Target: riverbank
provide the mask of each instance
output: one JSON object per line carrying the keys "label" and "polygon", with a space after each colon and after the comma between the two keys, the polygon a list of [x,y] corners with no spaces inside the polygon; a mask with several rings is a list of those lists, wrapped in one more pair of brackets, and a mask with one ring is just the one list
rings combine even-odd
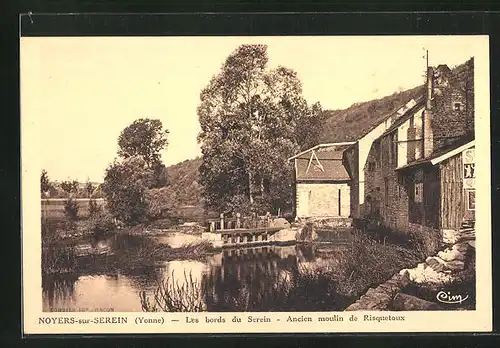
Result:
{"label": "riverbank", "polygon": [[362,296],[347,308],[346,311],[367,310],[386,310],[399,311],[422,310],[475,310],[475,282],[476,278],[475,253],[475,246],[474,239],[469,235],[456,238],[434,256],[426,258],[425,262],[421,262],[415,267],[402,269],[393,275],[391,279],[371,288]]}

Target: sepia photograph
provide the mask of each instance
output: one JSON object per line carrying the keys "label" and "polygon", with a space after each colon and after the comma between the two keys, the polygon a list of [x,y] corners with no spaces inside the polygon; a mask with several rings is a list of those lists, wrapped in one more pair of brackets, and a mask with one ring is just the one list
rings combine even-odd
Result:
{"label": "sepia photograph", "polygon": [[[491,230],[476,230],[476,217],[490,214],[490,206],[476,201],[476,184],[489,169],[489,159],[476,171],[476,158],[485,147],[476,149],[479,121],[489,122],[488,106],[478,113],[478,78],[485,82],[484,58],[489,46],[484,36],[401,36],[247,37],[37,37],[21,38],[22,120],[34,135],[22,153],[30,161],[29,176],[37,179],[22,190],[31,197],[37,214],[23,217],[39,224],[39,230],[23,229],[23,240],[34,247],[22,252],[37,272],[29,271],[30,295],[40,307],[42,317],[52,313],[213,313],[210,317],[191,317],[192,322],[229,321],[218,314],[245,313],[244,322],[266,322],[266,313],[286,313],[277,322],[346,321],[338,314],[368,311],[364,321],[404,321],[400,314],[415,311],[476,311],[478,292],[476,254],[491,252],[487,249],[476,251],[476,242],[489,243]],[[119,316],[110,318],[107,324],[126,319]],[[314,321],[309,313],[325,313]]]}

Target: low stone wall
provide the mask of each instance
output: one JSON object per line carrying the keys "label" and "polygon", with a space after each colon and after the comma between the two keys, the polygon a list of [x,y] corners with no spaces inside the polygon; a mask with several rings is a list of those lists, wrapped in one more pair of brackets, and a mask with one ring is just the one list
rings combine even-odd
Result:
{"label": "low stone wall", "polygon": [[471,235],[469,234],[458,233],[452,238],[455,242],[442,251],[438,252],[437,256],[428,257],[425,262],[418,264],[415,268],[402,270],[396,274],[389,280],[375,288],[370,289],[355,302],[345,309],[345,311],[368,310],[394,310],[399,311],[422,310],[437,310],[442,309],[439,304],[425,300],[404,293],[401,291],[411,283],[426,285],[437,285],[448,284],[456,279],[456,274],[466,268],[467,254],[473,246]]}
{"label": "low stone wall", "polygon": [[394,297],[405,287],[409,284],[410,280],[407,273],[396,274],[389,280],[375,288],[370,289],[355,302],[345,309],[345,311],[368,310],[389,310]]}

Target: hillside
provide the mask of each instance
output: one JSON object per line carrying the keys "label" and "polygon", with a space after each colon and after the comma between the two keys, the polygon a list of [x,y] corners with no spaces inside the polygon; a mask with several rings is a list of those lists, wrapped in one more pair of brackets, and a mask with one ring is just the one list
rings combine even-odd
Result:
{"label": "hillside", "polygon": [[202,188],[199,182],[199,169],[202,159],[198,157],[190,160],[186,160],[177,164],[167,167],[168,184],[164,189],[167,197],[168,197],[174,214],[180,217],[184,216],[195,217],[203,215],[202,192]]}
{"label": "hillside", "polygon": [[[420,96],[423,92],[423,86],[418,87],[375,100],[355,104],[345,110],[329,110],[325,111],[326,120],[320,138],[321,143],[349,141],[355,140],[369,131],[372,126],[380,122],[389,114],[396,111],[413,98]],[[199,168],[203,159],[198,157],[191,160],[187,160],[167,168],[168,184],[164,189],[171,203],[173,214],[188,219],[195,219],[203,215],[202,188],[199,182]]]}
{"label": "hillside", "polygon": [[354,141],[365,134],[375,125],[379,123],[388,115],[396,111],[402,106],[412,99],[415,99],[423,93],[423,85],[398,93],[378,99],[354,104],[348,108],[343,110],[326,110],[326,120],[320,138],[320,143],[328,143],[348,141]]}

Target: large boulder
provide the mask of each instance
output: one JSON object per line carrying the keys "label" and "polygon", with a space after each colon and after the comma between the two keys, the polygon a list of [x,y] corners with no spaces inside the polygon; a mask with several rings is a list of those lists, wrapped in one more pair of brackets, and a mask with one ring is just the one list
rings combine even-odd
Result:
{"label": "large boulder", "polygon": [[444,261],[453,261],[457,260],[461,261],[465,260],[465,254],[459,250],[455,248],[455,246],[451,249],[447,249],[444,251],[440,251],[437,256]]}
{"label": "large boulder", "polygon": [[277,228],[281,228],[285,229],[290,228],[290,224],[286,219],[282,218],[276,218],[278,219],[274,219],[271,223],[271,227]]}
{"label": "large boulder", "polygon": [[421,299],[417,297],[402,293],[398,293],[393,299],[392,304],[393,310],[400,311],[407,311],[430,310],[439,310],[443,308],[436,303],[432,302]]}

